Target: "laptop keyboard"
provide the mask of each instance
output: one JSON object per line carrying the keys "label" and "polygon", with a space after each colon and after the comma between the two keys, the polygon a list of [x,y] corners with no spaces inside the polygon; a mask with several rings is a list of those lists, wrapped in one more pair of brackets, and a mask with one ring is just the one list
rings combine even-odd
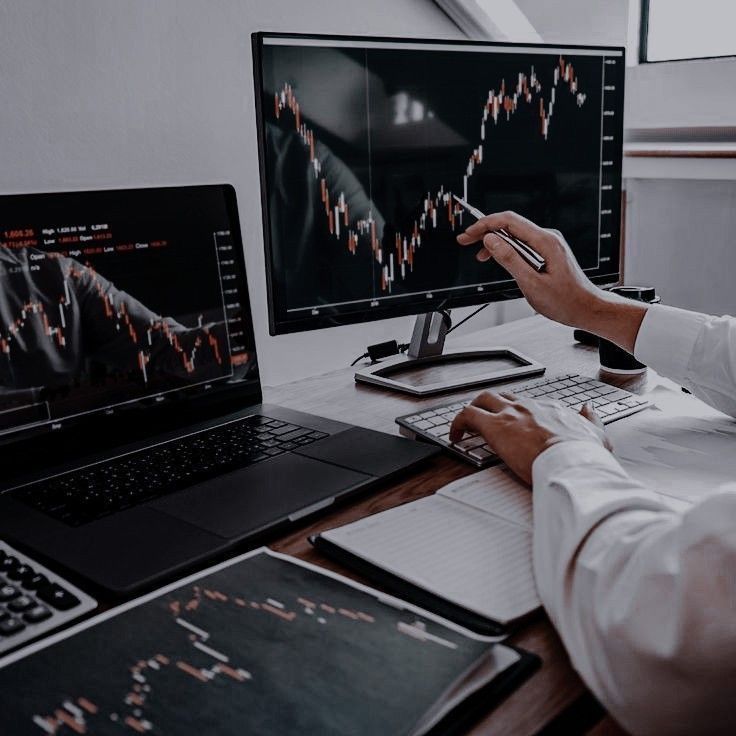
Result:
{"label": "laptop keyboard", "polygon": [[0,655],[31,639],[39,637],[96,607],[96,601],[69,583],[25,555],[12,548],[0,539]]}
{"label": "laptop keyboard", "polygon": [[[575,410],[579,410],[586,403],[590,403],[605,424],[635,413],[649,406],[650,402],[637,395],[598,380],[573,374],[538,379],[519,386],[512,386],[506,389],[519,397],[554,399]],[[395,419],[401,427],[417,436],[440,445],[478,467],[484,467],[499,460],[480,435],[465,435],[459,443],[450,443],[449,438],[450,425],[459,411],[470,402],[466,401],[439,406]]]}
{"label": "laptop keyboard", "polygon": [[245,467],[299,448],[324,438],[329,434],[263,416],[252,416],[156,445],[152,447],[24,486],[12,492],[16,498],[71,526],[79,526],[164,495],[231,470]]}

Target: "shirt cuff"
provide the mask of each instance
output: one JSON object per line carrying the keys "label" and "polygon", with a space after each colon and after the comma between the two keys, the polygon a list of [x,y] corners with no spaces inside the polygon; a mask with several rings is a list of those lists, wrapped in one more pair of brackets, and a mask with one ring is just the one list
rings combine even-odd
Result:
{"label": "shirt cuff", "polygon": [[552,445],[537,456],[532,465],[532,487],[549,482],[550,478],[556,473],[572,467],[579,467],[583,465],[594,465],[611,469],[620,474],[626,474],[612,453],[596,441],[592,440],[563,440]]}
{"label": "shirt cuff", "polygon": [[681,384],[686,382],[688,369],[698,337],[708,318],[707,315],[663,305],[651,305],[645,314],[639,330],[634,349],[634,355],[640,362],[651,367],[659,373]]}

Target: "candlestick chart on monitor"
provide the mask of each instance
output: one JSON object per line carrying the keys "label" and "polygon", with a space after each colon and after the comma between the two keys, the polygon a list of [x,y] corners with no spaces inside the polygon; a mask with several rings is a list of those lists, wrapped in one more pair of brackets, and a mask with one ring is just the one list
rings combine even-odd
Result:
{"label": "candlestick chart on monitor", "polygon": [[165,392],[203,390],[207,386],[245,374],[250,360],[252,339],[239,328],[243,288],[235,258],[233,237],[219,190],[204,187],[186,189],[128,190],[19,195],[8,195],[0,204],[0,434],[100,410],[111,411],[114,407],[139,400],[159,400]]}
{"label": "candlestick chart on monitor", "polygon": [[482,294],[510,284],[509,276],[497,265],[475,261],[475,249],[459,249],[454,238],[475,220],[452,199],[456,194],[486,212],[514,209],[543,226],[561,229],[584,268],[594,275],[615,271],[618,203],[613,201],[618,187],[614,148],[620,144],[614,97],[623,60],[602,50],[496,47],[455,48],[446,44],[305,42],[297,38],[264,39],[261,57],[261,113],[271,284],[279,317],[288,322],[313,316],[385,309],[393,305]]}

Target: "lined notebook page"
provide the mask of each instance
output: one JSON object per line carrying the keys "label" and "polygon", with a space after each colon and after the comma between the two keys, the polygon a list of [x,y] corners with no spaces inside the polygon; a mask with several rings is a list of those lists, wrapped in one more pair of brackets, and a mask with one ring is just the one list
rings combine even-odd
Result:
{"label": "lined notebook page", "polygon": [[521,525],[530,530],[532,529],[532,492],[515,477],[506,467],[495,466],[449,484],[440,489],[436,494],[454,499],[470,506]]}
{"label": "lined notebook page", "polygon": [[322,536],[344,549],[404,579],[475,613],[503,623],[524,615],[540,606],[533,577],[531,554],[531,532],[514,523],[508,522],[463,503],[436,494],[327,532]]}

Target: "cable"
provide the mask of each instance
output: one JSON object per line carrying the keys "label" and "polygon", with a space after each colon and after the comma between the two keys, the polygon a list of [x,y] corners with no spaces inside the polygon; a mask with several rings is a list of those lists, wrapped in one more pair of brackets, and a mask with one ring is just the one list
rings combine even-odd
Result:
{"label": "cable", "polygon": [[483,305],[449,329],[446,334],[449,334],[482,311],[490,305],[490,302]]}
{"label": "cable", "polygon": [[372,365],[384,358],[400,354],[406,351],[409,347],[409,343],[398,344],[395,340],[385,342],[369,346],[367,352],[357,358],[351,363],[351,367],[364,358],[370,358]]}
{"label": "cable", "polygon": [[[383,358],[403,353],[409,348],[409,343],[399,344],[393,340],[384,343],[368,346],[368,351],[356,358],[350,365],[352,367],[365,358],[370,358],[372,364]],[[450,314],[447,310],[440,308],[436,310],[441,313],[445,324],[449,326],[445,335],[449,334],[490,305],[490,303],[486,303],[473,312],[455,325],[452,325]]]}

